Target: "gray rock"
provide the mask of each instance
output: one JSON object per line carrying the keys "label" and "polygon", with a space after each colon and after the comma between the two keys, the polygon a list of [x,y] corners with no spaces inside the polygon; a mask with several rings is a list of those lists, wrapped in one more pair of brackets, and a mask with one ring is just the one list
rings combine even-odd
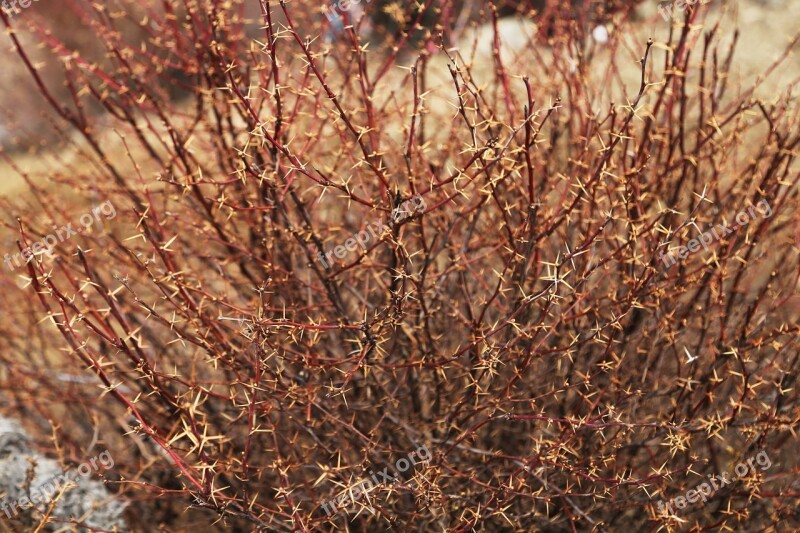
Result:
{"label": "gray rock", "polygon": [[[91,530],[127,531],[122,515],[126,505],[109,493],[103,483],[91,479],[92,473],[87,462],[87,468],[64,471],[57,461],[43,457],[31,448],[29,439],[19,424],[12,420],[0,416],[0,506],[0,521],[16,516],[28,516],[35,524],[52,501],[57,500],[51,516],[54,526],[64,526],[74,519],[79,521],[86,527],[75,527],[78,531],[87,533]],[[21,503],[28,503],[30,498],[39,502],[22,508]]]}

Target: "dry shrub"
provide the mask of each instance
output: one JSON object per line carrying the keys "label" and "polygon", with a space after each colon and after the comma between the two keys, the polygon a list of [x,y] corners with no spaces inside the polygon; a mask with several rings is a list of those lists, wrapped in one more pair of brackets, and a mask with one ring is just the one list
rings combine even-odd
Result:
{"label": "dry shrub", "polygon": [[[258,37],[247,36],[241,1],[165,0],[138,19],[117,4],[70,2],[96,29],[94,37],[109,51],[102,66],[72,58],[63,62],[70,101],[45,96],[75,131],[73,171],[56,168],[48,187],[29,177],[32,196],[5,201],[22,248],[104,201],[112,201],[119,215],[102,228],[59,243],[53,258],[40,254],[19,277],[4,270],[4,299],[12,309],[3,325],[3,386],[14,410],[79,461],[87,444],[100,438],[117,459],[111,485],[132,502],[127,517],[134,530],[181,530],[218,521],[218,530],[494,531],[797,528],[797,463],[791,450],[798,418],[797,284],[798,116],[790,90],[761,102],[727,75],[736,60],[718,21],[707,21],[705,33],[689,30],[702,14],[690,8],[662,43],[631,42],[628,15],[615,14],[604,53],[585,40],[587,26],[565,23],[516,51],[505,50],[498,12],[484,7],[466,27],[493,28],[491,54],[480,65],[466,44],[455,52],[448,29],[458,11],[448,2],[428,2],[387,47],[350,27],[336,35],[310,4],[268,2]],[[774,465],[668,518],[655,507],[763,449]],[[433,453],[392,484],[377,485],[348,512],[327,516],[320,506],[424,445]],[[668,268],[661,257],[706,230],[764,202],[771,211]],[[317,258],[380,220],[386,229],[330,266]],[[114,28],[123,19],[154,35],[142,42],[126,41]],[[392,210],[412,198],[426,205],[393,223]],[[639,56],[640,79],[630,85],[622,71]],[[429,30],[417,31],[423,14],[440,18]],[[90,101],[104,110],[100,117],[85,111]],[[172,84],[189,96],[169,95]]]}

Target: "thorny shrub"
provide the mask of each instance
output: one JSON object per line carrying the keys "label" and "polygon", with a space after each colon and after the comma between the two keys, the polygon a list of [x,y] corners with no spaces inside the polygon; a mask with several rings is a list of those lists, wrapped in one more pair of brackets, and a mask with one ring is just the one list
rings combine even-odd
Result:
{"label": "thorny shrub", "polygon": [[[112,200],[119,215],[103,229],[73,237],[2,280],[6,319],[2,323],[4,408],[51,436],[63,460],[80,462],[85,448],[100,438],[117,460],[108,485],[131,502],[127,518],[133,530],[175,529],[214,522],[219,530],[512,531],[799,528],[796,456],[798,327],[792,304],[798,281],[798,113],[789,89],[765,101],[731,77],[736,39],[727,25],[689,8],[662,43],[634,38],[627,9],[608,19],[607,68],[585,38],[588,22],[569,18],[508,55],[497,11],[485,5],[469,16],[462,35],[480,24],[492,34],[489,61],[479,65],[473,41],[454,49],[460,3],[427,1],[400,18],[401,29],[387,41],[372,40],[362,18],[337,33],[315,3],[264,1],[259,20],[247,21],[243,1],[169,0],[142,5],[75,1],[65,3],[106,53],[95,63],[67,50],[32,8],[5,25],[40,92],[60,117],[65,145],[52,159],[53,176],[47,184],[18,166],[32,194],[3,201],[20,250],[95,203]],[[708,502],[665,517],[655,505],[765,449],[774,467],[721,490]],[[423,445],[433,457],[407,471],[399,484],[376,486],[350,510],[327,515],[320,506]],[[774,211],[669,268],[658,257],[764,199]],[[427,205],[326,269],[317,258],[416,195]],[[68,98],[57,98],[20,40],[26,31],[59,57]],[[640,75],[632,86],[619,64],[638,60]]]}

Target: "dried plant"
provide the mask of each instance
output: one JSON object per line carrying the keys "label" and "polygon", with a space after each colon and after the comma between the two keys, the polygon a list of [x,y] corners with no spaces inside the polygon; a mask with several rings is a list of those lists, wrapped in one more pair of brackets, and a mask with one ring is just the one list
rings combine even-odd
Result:
{"label": "dried plant", "polygon": [[[758,86],[737,86],[731,75],[735,45],[722,20],[705,20],[705,33],[691,30],[706,12],[688,8],[663,42],[637,38],[626,5],[607,20],[612,35],[602,49],[586,39],[596,21],[573,19],[540,26],[523,46],[511,50],[499,11],[481,3],[471,11],[449,0],[421,2],[388,37],[366,16],[336,32],[317,3],[264,1],[257,20],[249,20],[241,0],[168,0],[142,6],[74,0],[66,4],[106,53],[95,63],[67,50],[30,9],[6,27],[23,28],[61,58],[67,99],[55,96],[16,33],[9,34],[39,90],[71,132],[63,142],[73,159],[51,154],[53,177],[47,186],[3,154],[29,183],[30,195],[4,201],[20,250],[91,205],[112,200],[119,216],[102,231],[88,232],[31,261],[22,277],[5,272],[3,298],[10,310],[2,326],[6,411],[23,415],[67,455],[79,457],[90,441],[100,438],[118,460],[109,486],[131,502],[126,517],[134,530],[176,530],[215,523],[217,530],[499,531],[734,530],[799,527],[796,443],[798,347],[798,115],[791,89],[756,99]],[[675,517],[660,516],[655,506],[764,448],[775,463],[765,477],[738,482]],[[392,485],[378,485],[351,511],[327,515],[320,506],[424,444],[433,454]],[[659,257],[763,200],[773,211],[667,269]],[[362,250],[328,266],[316,259],[415,196],[428,207],[388,227]],[[632,81],[625,64],[640,58]],[[486,54],[477,35],[491,35]]]}

